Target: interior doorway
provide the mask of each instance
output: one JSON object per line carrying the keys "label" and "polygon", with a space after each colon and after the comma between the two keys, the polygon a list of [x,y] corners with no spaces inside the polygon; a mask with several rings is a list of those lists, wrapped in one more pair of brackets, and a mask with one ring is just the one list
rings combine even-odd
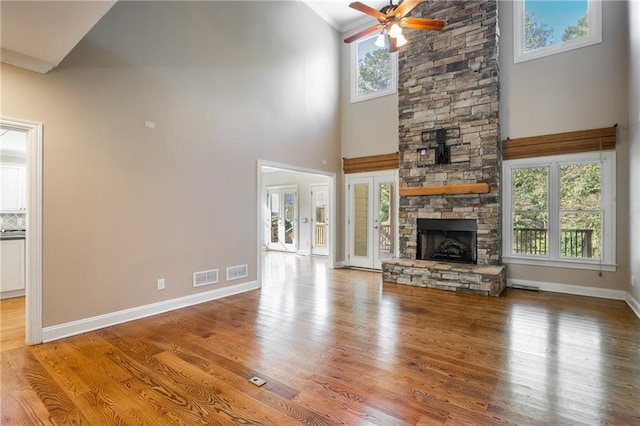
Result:
{"label": "interior doorway", "polygon": [[[270,244],[275,240],[275,232],[280,236],[281,225],[271,225],[276,221],[275,217],[279,214],[281,207],[278,207],[279,213],[271,211],[276,202],[272,197],[278,189],[278,205],[282,206],[282,189],[297,187],[297,211],[293,212],[296,225],[296,254],[306,256],[321,254],[314,250],[314,241],[313,230],[316,222],[313,210],[312,195],[312,188],[317,186],[324,187],[326,191],[325,208],[326,224],[336,223],[336,173],[259,160],[257,177],[258,181],[257,199],[258,203],[258,264],[261,268],[261,260],[263,252],[271,250]],[[335,267],[335,227],[329,225],[326,229],[326,236],[324,249],[327,257],[327,266],[331,268]],[[282,229],[286,232],[287,224],[283,222]],[[261,269],[258,273],[259,280],[263,278]],[[283,240],[286,244],[286,233]]]}
{"label": "interior doorway", "polygon": [[25,132],[27,136],[25,170],[25,227],[26,231],[25,242],[25,339],[27,344],[32,345],[42,343],[42,213],[43,127],[41,123],[5,117],[0,117],[0,128],[20,132]]}
{"label": "interior doorway", "polygon": [[397,171],[386,171],[382,172],[353,174],[347,175],[346,190],[348,197],[348,217],[347,221],[348,229],[348,262],[349,266],[380,270],[383,261],[397,256],[398,175]]}

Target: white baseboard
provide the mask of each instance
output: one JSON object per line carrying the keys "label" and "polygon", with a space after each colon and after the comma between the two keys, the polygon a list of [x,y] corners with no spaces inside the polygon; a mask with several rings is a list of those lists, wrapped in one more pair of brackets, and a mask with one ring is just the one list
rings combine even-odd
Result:
{"label": "white baseboard", "polygon": [[596,287],[588,287],[575,285],[554,283],[528,280],[514,279],[507,279],[507,286],[510,287],[514,284],[537,287],[541,290],[545,291],[570,294],[577,295],[594,297],[617,300],[626,300],[625,298],[626,292],[622,291]]}
{"label": "white baseboard", "polygon": [[334,267],[335,265],[335,269],[345,268],[346,264],[346,262],[344,261],[336,261]]}
{"label": "white baseboard", "polygon": [[640,317],[640,302],[636,299],[634,297],[631,293],[627,292],[625,300],[629,306],[634,312],[639,319]]}
{"label": "white baseboard", "polygon": [[309,249],[301,249],[297,251],[299,255],[308,256],[311,254]]}
{"label": "white baseboard", "polygon": [[251,281],[182,297],[114,312],[58,325],[43,328],[42,331],[43,342],[48,342],[106,327],[178,309],[195,305],[201,303],[226,297],[260,288],[258,281]]}
{"label": "white baseboard", "polygon": [[0,300],[5,299],[19,297],[25,296],[26,293],[24,289],[19,290],[7,291],[0,293]]}

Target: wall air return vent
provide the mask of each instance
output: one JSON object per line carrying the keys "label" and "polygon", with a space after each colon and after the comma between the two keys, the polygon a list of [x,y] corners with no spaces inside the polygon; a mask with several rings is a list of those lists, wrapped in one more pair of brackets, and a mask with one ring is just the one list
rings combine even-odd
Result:
{"label": "wall air return vent", "polygon": [[218,275],[218,269],[214,269],[207,271],[195,272],[193,275],[193,287],[197,287],[217,283],[219,282]]}
{"label": "wall air return vent", "polygon": [[245,265],[240,265],[228,267],[227,270],[227,281],[243,278],[248,276],[248,265],[244,264]]}

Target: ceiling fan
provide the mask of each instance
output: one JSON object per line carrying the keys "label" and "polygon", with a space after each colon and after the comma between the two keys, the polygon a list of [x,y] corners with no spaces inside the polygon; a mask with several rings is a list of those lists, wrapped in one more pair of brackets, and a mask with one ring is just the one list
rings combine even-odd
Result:
{"label": "ceiling fan", "polygon": [[388,44],[389,52],[395,52],[401,46],[408,42],[402,33],[402,28],[407,28],[438,31],[442,30],[444,26],[444,21],[424,18],[416,18],[407,17],[405,16],[423,0],[405,0],[396,5],[390,0],[390,4],[384,7],[379,11],[360,2],[353,2],[348,6],[354,9],[367,14],[377,19],[378,23],[345,39],[344,43],[350,43],[379,30],[381,31],[375,43],[379,47],[383,47]]}

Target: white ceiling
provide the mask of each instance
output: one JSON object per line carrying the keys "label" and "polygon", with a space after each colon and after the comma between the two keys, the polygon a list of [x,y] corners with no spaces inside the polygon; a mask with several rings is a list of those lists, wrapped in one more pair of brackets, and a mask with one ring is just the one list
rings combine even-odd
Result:
{"label": "white ceiling", "polygon": [[[117,0],[67,0],[63,1],[51,0],[39,1],[17,0],[1,0],[0,5],[0,61],[41,73],[45,73],[56,67],[84,36],[109,10]],[[375,19],[348,7],[351,0],[297,0],[302,1],[321,17],[341,33],[352,30],[361,25],[374,24]],[[384,0],[365,0],[363,2],[377,10],[389,3]]]}
{"label": "white ceiling", "polygon": [[[376,23],[376,19],[353,9],[348,6],[353,0],[302,0],[313,10],[327,22],[340,32],[346,32],[354,29],[359,26],[369,23],[372,25]],[[389,0],[361,0],[361,2],[378,10],[389,4]],[[395,0],[395,4],[400,2]]]}

